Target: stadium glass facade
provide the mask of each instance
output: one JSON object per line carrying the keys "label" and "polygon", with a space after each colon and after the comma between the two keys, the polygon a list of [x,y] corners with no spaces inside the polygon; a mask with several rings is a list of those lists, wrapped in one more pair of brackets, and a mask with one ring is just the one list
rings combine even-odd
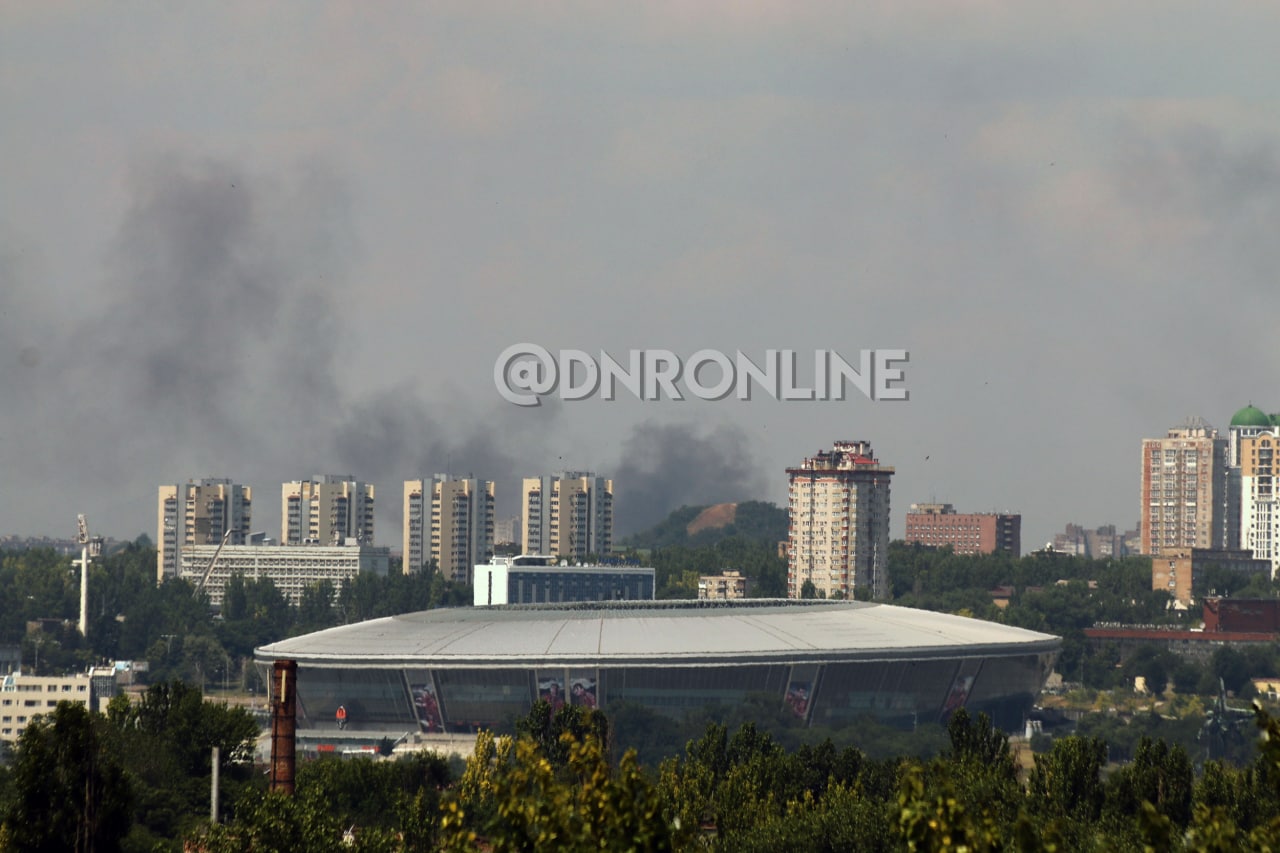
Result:
{"label": "stadium glass facade", "polygon": [[[514,607],[432,612],[401,620],[379,620],[292,639],[257,650],[261,666],[277,658],[298,659],[299,730],[331,726],[335,707],[347,708],[349,729],[373,731],[465,732],[503,725],[526,713],[536,700],[597,707],[626,702],[677,718],[710,705],[732,705],[760,695],[771,695],[809,726],[838,727],[868,716],[902,727],[944,719],[959,706],[988,713],[1001,728],[1020,728],[1050,669],[1060,642],[1056,637],[955,617],[874,604],[846,603],[809,608],[775,602],[769,607],[688,608],[584,605],[579,609]],[[885,641],[885,627],[898,629],[898,642]],[[954,643],[937,644],[953,627]],[[863,639],[864,649],[846,641],[847,636]],[[401,645],[420,651],[402,654]]]}

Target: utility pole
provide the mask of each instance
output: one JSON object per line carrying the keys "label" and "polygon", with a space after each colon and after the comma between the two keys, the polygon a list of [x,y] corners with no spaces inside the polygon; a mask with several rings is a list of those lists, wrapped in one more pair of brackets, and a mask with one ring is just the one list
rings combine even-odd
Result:
{"label": "utility pole", "polygon": [[90,559],[100,556],[103,541],[101,537],[90,537],[85,514],[78,514],[78,532],[77,541],[81,546],[81,557],[78,563],[81,573],[79,622],[78,627],[82,636],[87,637],[88,583],[88,568]]}
{"label": "utility pole", "polygon": [[211,822],[216,825],[219,821],[219,787],[220,765],[220,748],[217,746],[212,747],[211,764],[212,768],[211,789]]}

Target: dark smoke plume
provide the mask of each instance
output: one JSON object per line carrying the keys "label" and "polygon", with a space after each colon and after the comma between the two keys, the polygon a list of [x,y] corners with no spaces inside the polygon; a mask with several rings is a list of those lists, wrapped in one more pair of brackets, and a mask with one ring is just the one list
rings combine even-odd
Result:
{"label": "dark smoke plume", "polygon": [[[223,161],[170,157],[147,162],[132,175],[132,197],[101,283],[103,307],[92,315],[54,307],[35,288],[26,288],[11,255],[0,251],[0,376],[11,405],[0,412],[0,458],[13,481],[47,484],[45,515],[88,511],[119,535],[153,534],[156,486],[195,477],[224,476],[255,487],[254,528],[277,533],[279,483],[321,473],[349,474],[379,487],[377,538],[382,545],[399,542],[401,481],[439,472],[495,480],[501,513],[517,513],[519,479],[559,470],[547,447],[565,439],[562,409],[552,403],[520,413],[498,402],[483,412],[450,399],[426,400],[412,388],[360,393],[344,387],[337,369],[349,345],[336,305],[360,291],[346,273],[354,245],[343,184],[323,168],[270,179]],[[755,498],[761,493],[745,435],[736,429],[641,425],[626,441],[619,466],[598,472],[616,480],[618,535],[647,526],[680,504]]]}
{"label": "dark smoke plume", "polygon": [[615,482],[615,534],[620,537],[648,528],[682,505],[696,505],[759,499],[767,490],[762,476],[755,464],[748,435],[739,428],[728,426],[706,429],[684,424],[665,425],[646,423],[637,426],[624,445],[621,462],[611,475]]}

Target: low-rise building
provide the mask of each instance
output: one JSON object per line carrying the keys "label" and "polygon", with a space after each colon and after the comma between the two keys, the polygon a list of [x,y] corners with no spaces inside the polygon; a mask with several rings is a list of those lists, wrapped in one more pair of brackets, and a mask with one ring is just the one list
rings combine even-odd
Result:
{"label": "low-rise building", "polygon": [[1020,556],[1021,515],[1009,513],[957,513],[951,504],[930,503],[926,504],[912,504],[910,512],[906,514],[906,529],[904,540],[908,543],[931,547],[950,546],[955,553],[970,555],[978,554],[1007,553],[1015,557]]}
{"label": "low-rise building", "polygon": [[602,565],[568,565],[554,557],[541,555],[521,555],[514,557],[497,557],[489,564],[476,566],[473,599],[475,606],[511,604],[554,603],[627,600],[651,600],[655,598],[655,570],[649,567]]}
{"label": "low-rise building", "polygon": [[1252,633],[1280,633],[1280,599],[1208,598],[1203,603],[1204,632],[1230,631]]}
{"label": "low-rise building", "polygon": [[700,600],[734,600],[748,598],[750,594],[751,580],[737,571],[724,571],[717,575],[700,576],[698,587]]}
{"label": "low-rise building", "polygon": [[1184,657],[1202,662],[1210,660],[1217,649],[1225,647],[1268,646],[1275,644],[1280,637],[1273,633],[1229,632],[1212,632],[1167,626],[1098,625],[1083,630],[1086,640],[1092,649],[1099,650],[1113,645],[1119,653],[1122,662],[1143,647],[1150,646],[1169,651]]}
{"label": "low-rise building", "polygon": [[248,581],[267,577],[290,603],[297,607],[306,588],[322,581],[329,581],[337,594],[347,581],[364,572],[387,575],[390,559],[390,548],[352,544],[339,546],[303,545],[224,546],[220,550],[215,546],[193,546],[182,549],[180,576],[207,591],[212,606],[221,608],[227,581],[238,572]]}
{"label": "low-rise building", "polygon": [[1012,598],[1016,592],[1016,588],[1011,585],[1003,585],[993,588],[990,592],[994,605],[1001,609],[1006,609],[1009,605]]}
{"label": "low-rise building", "polygon": [[1203,629],[1193,629],[1177,626],[1103,624],[1084,629],[1085,638],[1095,650],[1111,644],[1119,651],[1122,660],[1145,646],[1155,646],[1192,659],[1207,660],[1221,647],[1270,646],[1280,640],[1280,602],[1264,599],[1240,599],[1208,598],[1203,603]]}
{"label": "low-rise building", "polygon": [[1233,550],[1190,548],[1186,549],[1169,549],[1152,556],[1152,590],[1168,591],[1178,603],[1191,604],[1194,596],[1213,593],[1209,576],[1214,568],[1242,574],[1270,576],[1271,570],[1270,560],[1256,559],[1251,551],[1238,549]]}
{"label": "low-rise building", "polygon": [[86,673],[63,676],[40,676],[12,672],[0,679],[0,741],[14,743],[35,717],[53,712],[59,702],[66,701],[85,706],[92,710],[105,710],[105,704],[115,693],[114,671],[93,669]]}

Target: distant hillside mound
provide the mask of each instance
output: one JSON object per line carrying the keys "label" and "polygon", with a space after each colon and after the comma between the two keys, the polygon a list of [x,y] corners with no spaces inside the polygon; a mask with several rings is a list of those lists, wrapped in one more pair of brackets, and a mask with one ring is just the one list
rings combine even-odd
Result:
{"label": "distant hillside mound", "polygon": [[693,546],[712,545],[724,539],[736,537],[757,541],[778,542],[788,537],[788,518],[785,510],[771,503],[756,501],[738,503],[725,503],[708,506],[683,506],[673,511],[667,518],[648,530],[637,533],[620,543],[624,547],[647,548],[660,548],[680,545]]}
{"label": "distant hillside mound", "polygon": [[687,535],[694,536],[704,529],[713,528],[721,528],[733,523],[736,517],[737,503],[723,503],[704,508],[686,527]]}

